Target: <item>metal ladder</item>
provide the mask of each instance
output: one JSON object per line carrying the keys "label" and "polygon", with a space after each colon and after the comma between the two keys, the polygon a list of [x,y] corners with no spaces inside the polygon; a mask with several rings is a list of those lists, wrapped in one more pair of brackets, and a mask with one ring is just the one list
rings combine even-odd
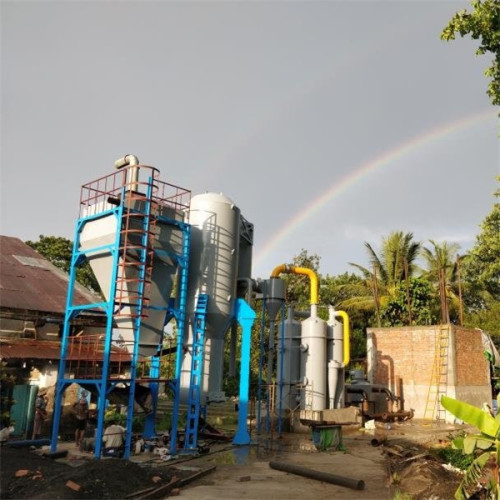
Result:
{"label": "metal ladder", "polygon": [[448,354],[450,331],[450,325],[441,325],[437,333],[434,359],[432,367],[432,371],[428,394],[423,420],[424,425],[430,425],[432,421],[445,422],[445,410],[440,403],[442,394],[446,396],[448,379]]}
{"label": "metal ladder", "polygon": [[[152,194],[150,191],[146,195],[128,191],[124,200],[125,208],[122,220],[122,225],[120,237],[120,251],[121,257],[116,281],[115,304],[115,316],[127,316],[134,319],[138,317],[145,318],[148,314],[148,307],[150,303],[150,292],[154,252],[154,239],[156,232],[156,218],[151,214]],[[148,191],[153,189],[148,185]]]}
{"label": "metal ladder", "polygon": [[202,381],[204,343],[206,313],[207,315],[208,295],[204,294],[199,294],[195,314],[194,324],[192,354],[192,360],[188,398],[188,408],[184,449],[185,452],[197,452],[197,448],[198,426],[200,414],[201,385]]}

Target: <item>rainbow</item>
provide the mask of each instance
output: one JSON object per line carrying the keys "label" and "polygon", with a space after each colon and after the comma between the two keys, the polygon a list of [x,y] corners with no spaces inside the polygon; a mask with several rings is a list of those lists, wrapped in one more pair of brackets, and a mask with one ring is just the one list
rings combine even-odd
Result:
{"label": "rainbow", "polygon": [[498,111],[494,109],[489,109],[445,124],[412,138],[395,148],[384,152],[377,157],[355,168],[353,172],[336,181],[318,197],[288,220],[283,226],[264,246],[255,257],[254,264],[258,265],[284,240],[329,203],[362,179],[392,164],[397,160],[408,155],[424,146],[496,115]]}

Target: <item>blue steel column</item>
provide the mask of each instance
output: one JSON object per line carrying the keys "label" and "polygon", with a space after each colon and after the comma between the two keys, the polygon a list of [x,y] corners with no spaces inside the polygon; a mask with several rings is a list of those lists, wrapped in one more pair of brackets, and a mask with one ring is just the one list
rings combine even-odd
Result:
{"label": "blue steel column", "polygon": [[[155,422],[158,402],[159,385],[158,382],[150,382],[149,385],[150,391],[152,398],[152,412],[147,415],[146,416],[144,431],[143,436],[147,439],[153,438],[156,434]],[[150,360],[150,364],[149,377],[152,379],[158,379],[160,376],[160,356],[152,356]]]}
{"label": "blue steel column", "polygon": [[141,264],[139,269],[138,300],[136,310],[136,317],[134,321],[134,343],[129,390],[129,394],[126,423],[125,445],[124,458],[129,459],[130,453],[135,396],[137,361],[138,361],[140,333],[142,322],[143,307],[147,260],[148,256],[150,218],[151,210],[151,203],[153,180],[151,176],[148,179],[146,199],[144,207],[144,211],[141,215],[145,217],[142,224],[141,259]]}
{"label": "blue steel column", "polygon": [[53,419],[51,442],[51,452],[54,453],[57,448],[57,443],[60,420],[62,395],[65,389],[65,380],[66,360],[70,322],[72,318],[72,308],[74,293],[74,288],[76,277],[76,265],[78,258],[79,237],[81,226],[81,222],[79,219],[76,226],[72,254],[67,292],[63,331],[57,383],[56,388],[56,396],[54,404]]}
{"label": "blue steel column", "polygon": [[250,367],[251,335],[252,328],[256,315],[254,310],[248,305],[244,299],[237,299],[235,304],[237,321],[242,327],[242,335],[240,365],[239,409],[238,418],[238,428],[235,436],[233,440],[233,445],[246,445],[250,444],[251,440],[247,425],[249,389]]}
{"label": "blue steel column", "polygon": [[95,458],[100,458],[101,454],[103,432],[104,428],[104,421],[106,402],[106,398],[108,390],[108,380],[113,326],[114,312],[114,307],[119,259],[119,251],[121,236],[121,224],[123,216],[125,192],[124,186],[121,192],[121,202],[116,212],[117,226],[115,236],[115,242],[111,251],[113,258],[113,262],[111,270],[109,300],[106,309],[107,318],[105,343],[103,359],[103,367],[100,382],[96,385],[99,389],[98,406],[98,419],[96,433],[94,454]]}
{"label": "blue steel column", "polygon": [[180,401],[180,381],[183,351],[183,346],[186,324],[187,295],[189,262],[190,245],[191,235],[191,226],[187,224],[183,224],[179,226],[183,232],[183,255],[179,258],[180,272],[178,309],[176,310],[177,330],[178,328],[177,337],[176,362],[175,369],[175,379],[171,385],[174,392],[174,401],[172,419],[172,426],[170,440],[170,451],[171,455],[177,454],[177,445],[178,417]]}

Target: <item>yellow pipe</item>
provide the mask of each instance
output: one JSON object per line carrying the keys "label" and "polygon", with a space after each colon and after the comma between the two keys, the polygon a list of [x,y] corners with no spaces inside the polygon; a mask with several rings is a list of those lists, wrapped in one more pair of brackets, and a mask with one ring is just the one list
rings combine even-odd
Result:
{"label": "yellow pipe", "polygon": [[310,279],[310,305],[318,305],[318,280],[315,272],[311,269],[284,264],[281,264],[274,269],[271,274],[271,277],[276,278],[282,273],[287,273],[307,275]]}
{"label": "yellow pipe", "polygon": [[335,311],[335,316],[340,316],[343,320],[343,362],[344,366],[348,365],[350,361],[350,335],[349,318],[346,312],[342,311]]}

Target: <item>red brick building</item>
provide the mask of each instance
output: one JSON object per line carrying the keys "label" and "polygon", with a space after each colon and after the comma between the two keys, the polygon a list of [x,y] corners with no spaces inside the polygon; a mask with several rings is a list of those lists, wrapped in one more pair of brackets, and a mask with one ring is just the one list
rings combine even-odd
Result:
{"label": "red brick building", "polygon": [[[490,375],[490,364],[485,355],[485,334],[480,330],[467,329],[453,325],[440,325],[434,326],[383,328],[372,328],[367,330],[367,352],[368,380],[372,383],[385,385],[398,394],[401,379],[405,409],[414,408],[416,418],[430,417],[425,411],[430,392],[435,394],[438,380],[433,368],[438,364],[444,372],[438,392],[479,407],[485,402],[492,405],[492,393]],[[436,361],[436,352],[440,353],[441,361]],[[446,419],[451,422],[454,418],[447,413]]]}

